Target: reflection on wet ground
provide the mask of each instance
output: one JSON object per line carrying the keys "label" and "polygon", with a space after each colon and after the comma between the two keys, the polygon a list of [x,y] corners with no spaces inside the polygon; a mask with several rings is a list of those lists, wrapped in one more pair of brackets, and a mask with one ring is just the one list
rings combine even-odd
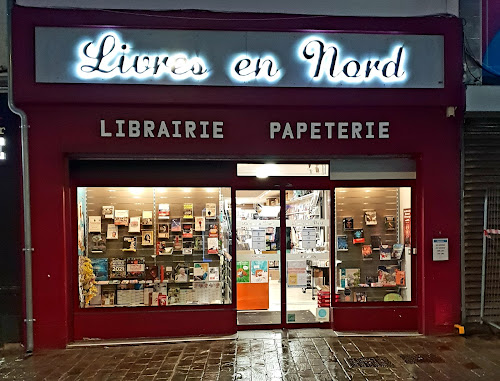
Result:
{"label": "reflection on wet ground", "polygon": [[485,380],[500,380],[500,337],[461,337],[457,336],[431,337],[416,336],[408,337],[337,337],[333,331],[314,329],[286,331],[246,331],[238,333],[238,339],[226,340],[182,342],[175,343],[127,346],[73,348],[62,350],[39,351],[26,359],[20,354],[4,353],[0,361],[0,380],[226,380],[413,380],[472,380],[478,378]]}

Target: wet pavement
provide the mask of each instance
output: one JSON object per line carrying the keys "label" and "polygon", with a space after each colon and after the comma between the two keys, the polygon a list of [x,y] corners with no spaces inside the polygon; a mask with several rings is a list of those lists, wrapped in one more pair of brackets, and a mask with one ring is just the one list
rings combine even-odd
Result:
{"label": "wet pavement", "polygon": [[234,380],[395,380],[500,380],[500,337],[491,335],[467,337],[455,336],[428,337],[420,336],[379,336],[348,336],[338,337],[334,332],[316,329],[265,331],[240,331],[237,339],[225,340],[181,342],[166,344],[155,344],[126,346],[90,347],[40,351],[26,358],[20,354],[2,352],[0,359],[0,380]]}

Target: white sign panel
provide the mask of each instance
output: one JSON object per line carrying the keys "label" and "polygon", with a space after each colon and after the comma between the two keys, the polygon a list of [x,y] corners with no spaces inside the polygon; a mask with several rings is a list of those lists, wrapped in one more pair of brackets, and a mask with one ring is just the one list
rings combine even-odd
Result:
{"label": "white sign panel", "polygon": [[444,261],[449,260],[449,245],[448,238],[434,238],[433,241],[433,260],[436,261]]}
{"label": "white sign panel", "polygon": [[332,88],[338,87],[365,88],[444,88],[444,38],[439,35],[415,35],[362,33],[320,33],[188,30],[158,30],[111,28],[71,28],[37,27],[35,31],[35,55],[36,83],[78,83],[233,86]]}
{"label": "white sign panel", "polygon": [[316,229],[312,228],[304,228],[301,233],[302,237],[302,248],[305,249],[314,249],[316,246]]}
{"label": "white sign panel", "polygon": [[252,230],[252,249],[265,250],[266,248],[266,243],[265,238],[266,240],[266,235],[265,230],[258,229],[260,230]]}

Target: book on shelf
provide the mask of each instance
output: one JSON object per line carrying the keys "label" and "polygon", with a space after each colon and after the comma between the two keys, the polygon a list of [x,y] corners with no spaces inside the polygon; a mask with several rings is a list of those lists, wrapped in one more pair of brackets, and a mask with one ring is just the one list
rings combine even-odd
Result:
{"label": "book on shelf", "polygon": [[404,245],[399,243],[398,244],[394,244],[392,248],[392,255],[391,253],[392,259],[397,259],[397,260],[401,259],[403,252],[404,249]]}
{"label": "book on shelf", "polygon": [[199,263],[194,263],[193,276],[193,280],[196,282],[204,281],[208,280],[209,268],[209,263],[203,262]]}
{"label": "book on shelf", "polygon": [[356,302],[367,302],[367,296],[366,292],[355,292]]}
{"label": "book on shelf", "polygon": [[104,306],[108,306],[115,305],[116,303],[116,294],[115,287],[113,286],[101,286],[101,305]]}
{"label": "book on shelf", "polygon": [[153,230],[143,230],[142,233],[142,240],[141,242],[142,246],[153,246]]}
{"label": "book on shelf", "polygon": [[201,237],[195,237],[194,242],[194,250],[202,250],[203,248],[203,238]]}
{"label": "book on shelf", "polygon": [[107,239],[118,239],[118,226],[113,224],[108,224],[107,227]]}
{"label": "book on shelf", "polygon": [[193,204],[191,203],[184,203],[183,208],[183,218],[186,219],[192,219],[193,217]]}
{"label": "book on shelf", "polygon": [[149,280],[153,281],[159,278],[159,273],[158,266],[156,265],[146,265],[145,270],[145,280]]}
{"label": "book on shelf", "polygon": [[219,267],[209,267],[209,281],[219,281]]}
{"label": "book on shelf", "polygon": [[109,278],[112,279],[121,279],[126,277],[126,260],[123,258],[110,258],[109,261]]}
{"label": "book on shelf", "polygon": [[186,264],[178,264],[175,269],[175,282],[178,283],[185,283],[189,281],[189,266]]}
{"label": "book on shelf", "polygon": [[380,260],[391,260],[392,258],[392,247],[389,245],[381,245],[380,248]]}
{"label": "book on shelf", "polygon": [[356,244],[363,243],[365,242],[364,233],[363,229],[354,229],[353,232],[353,243]]}
{"label": "book on shelf", "polygon": [[209,219],[215,219],[216,217],[216,204],[214,203],[206,203],[205,216]]}
{"label": "book on shelf", "polygon": [[180,232],[182,231],[181,220],[180,218],[175,218],[171,220],[171,231],[174,232]]}
{"label": "book on shelf", "polygon": [[129,222],[129,211],[127,210],[115,210],[115,214],[114,223],[115,225],[124,226],[128,226]]}
{"label": "book on shelf", "polygon": [[183,240],[183,245],[182,250],[184,255],[189,255],[193,254],[193,252],[194,242],[191,240]]}
{"label": "book on shelf", "polygon": [[346,235],[338,235],[337,238],[337,251],[348,251],[349,249],[348,244],[348,240]]}
{"label": "book on shelf", "polygon": [[213,237],[218,237],[218,225],[216,224],[210,224],[209,229],[209,233],[208,237],[215,238]]}
{"label": "book on shelf", "polygon": [[382,285],[383,286],[396,286],[396,270],[399,270],[399,267],[396,265],[380,265],[382,266],[378,266],[378,283]]}
{"label": "book on shelf", "polygon": [[92,269],[95,276],[95,281],[107,281],[108,279],[108,259],[106,258],[91,258]]}
{"label": "book on shelf", "polygon": [[205,231],[205,219],[202,215],[201,217],[195,217],[195,231]]}
{"label": "book on shelf", "polygon": [[129,223],[129,227],[128,231],[131,233],[137,233],[141,231],[141,227],[140,223],[141,221],[141,217],[130,217]]}
{"label": "book on shelf", "polygon": [[191,223],[182,223],[182,237],[185,238],[192,238],[193,236],[193,224]]}
{"label": "book on shelf", "polygon": [[102,206],[102,218],[107,219],[113,219],[114,217],[114,206]]}
{"label": "book on shelf", "polygon": [[407,285],[406,284],[405,271],[404,271],[397,269],[396,270],[396,285],[399,286],[403,287]]}
{"label": "book on shelf", "polygon": [[173,282],[174,280],[174,274],[173,267],[171,266],[162,266],[162,276],[163,274],[162,283],[163,281],[168,282]]}
{"label": "book on shelf", "polygon": [[161,219],[169,219],[170,217],[170,209],[169,204],[163,203],[164,204],[159,204],[158,209],[158,218]]}
{"label": "book on shelf", "polygon": [[208,251],[207,249],[208,254],[217,254],[218,252],[218,238],[208,238],[207,241]]}
{"label": "book on shelf", "polygon": [[372,250],[380,250],[380,247],[382,243],[380,235],[371,235],[370,240]]}
{"label": "book on shelf", "polygon": [[357,287],[360,283],[360,269],[358,268],[340,268],[340,287],[343,288]]}
{"label": "book on shelf", "polygon": [[180,236],[176,235],[173,241],[173,249],[176,250],[181,250],[182,248],[182,240]]}
{"label": "book on shelf", "polygon": [[105,253],[106,251],[106,237],[102,234],[93,234],[91,239],[92,243],[91,252],[94,253]]}
{"label": "book on shelf", "polygon": [[368,284],[366,285],[371,286],[371,284],[379,282],[378,281],[378,277],[376,276],[366,276],[365,279],[365,284]]}
{"label": "book on shelf", "polygon": [[147,226],[149,226],[153,224],[153,212],[151,211],[143,211],[142,214],[142,225]]}
{"label": "book on shelf", "polygon": [[164,238],[168,239],[169,237],[169,227],[168,223],[159,223],[158,226],[158,238]]}
{"label": "book on shelf", "polygon": [[368,260],[373,259],[373,256],[372,249],[371,245],[363,245],[362,248],[362,254],[363,260]]}
{"label": "book on shelf", "polygon": [[375,210],[371,210],[369,211],[365,211],[364,215],[365,219],[365,224],[368,225],[377,225],[377,221],[376,212]]}
{"label": "book on shelf", "polygon": [[157,255],[171,255],[173,251],[173,246],[170,246],[170,244],[168,241],[164,241],[161,240],[157,241]]}
{"label": "book on shelf", "polygon": [[396,226],[395,217],[393,216],[385,216],[385,226],[386,230],[395,230]]}
{"label": "book on shelf", "polygon": [[135,258],[127,258],[127,278],[143,279],[145,274],[145,258],[143,257],[137,257]]}
{"label": "book on shelf", "polygon": [[123,241],[123,246],[122,250],[125,251],[136,251],[137,247],[137,237],[135,236],[124,236]]}
{"label": "book on shelf", "polygon": [[89,216],[88,219],[89,219],[88,230],[91,233],[101,233],[101,216]]}
{"label": "book on shelf", "polygon": [[172,304],[178,304],[180,301],[180,291],[181,293],[180,287],[168,287],[168,294],[167,292],[169,302],[167,303]]}
{"label": "book on shelf", "polygon": [[354,227],[353,217],[344,217],[343,220],[343,230],[346,231],[351,231],[355,228]]}

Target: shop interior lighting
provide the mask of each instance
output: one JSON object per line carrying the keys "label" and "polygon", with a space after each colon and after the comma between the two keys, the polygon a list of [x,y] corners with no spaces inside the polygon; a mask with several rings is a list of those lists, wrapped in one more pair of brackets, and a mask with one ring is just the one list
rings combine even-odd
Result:
{"label": "shop interior lighting", "polygon": [[275,164],[263,164],[257,171],[256,177],[259,178],[266,178],[270,176],[279,176],[280,170],[279,171],[279,166]]}
{"label": "shop interior lighting", "polygon": [[129,188],[129,192],[134,195],[138,196],[142,194],[144,192],[144,188],[138,188],[132,187],[134,188]]}

